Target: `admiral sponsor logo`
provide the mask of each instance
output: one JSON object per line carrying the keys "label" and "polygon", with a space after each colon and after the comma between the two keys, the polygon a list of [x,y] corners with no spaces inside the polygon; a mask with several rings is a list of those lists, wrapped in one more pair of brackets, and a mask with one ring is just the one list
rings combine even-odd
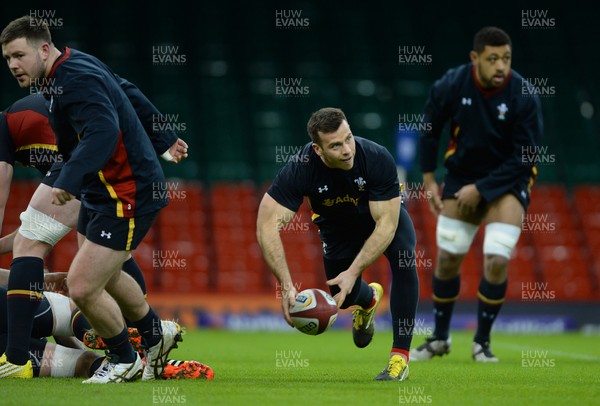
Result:
{"label": "admiral sponsor logo", "polygon": [[335,198],[331,199],[327,199],[323,200],[322,204],[327,207],[329,207],[340,204],[350,203],[354,205],[354,206],[358,206],[359,201],[360,197],[355,197],[357,198],[352,197],[348,194],[345,195],[347,196],[341,197],[339,196]]}

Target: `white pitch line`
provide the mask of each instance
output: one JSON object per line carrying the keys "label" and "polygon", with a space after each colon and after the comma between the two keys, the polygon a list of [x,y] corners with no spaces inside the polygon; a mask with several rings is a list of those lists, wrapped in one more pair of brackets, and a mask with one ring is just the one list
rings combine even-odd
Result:
{"label": "white pitch line", "polygon": [[562,357],[576,359],[594,361],[600,361],[600,356],[585,354],[574,353],[566,352],[555,350],[545,349],[537,347],[533,347],[514,344],[501,343],[497,342],[493,345],[496,347],[503,347],[508,349],[519,350],[547,350],[548,352]]}

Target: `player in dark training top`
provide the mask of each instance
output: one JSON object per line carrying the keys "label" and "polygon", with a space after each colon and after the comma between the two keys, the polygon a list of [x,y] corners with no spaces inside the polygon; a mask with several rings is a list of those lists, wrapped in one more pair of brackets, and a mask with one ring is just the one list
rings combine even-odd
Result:
{"label": "player in dark training top", "polygon": [[393,321],[393,343],[387,367],[377,376],[377,380],[404,380],[409,376],[408,361],[412,330],[402,326],[413,326],[418,296],[418,280],[415,266],[400,258],[413,258],[416,240],[413,224],[401,200],[399,184],[394,159],[385,148],[373,142],[353,135],[343,112],[335,108],[325,108],[313,113],[308,123],[308,132],[312,139],[278,174],[260,204],[257,222],[257,235],[264,257],[282,288],[282,308],[285,319],[292,326],[288,308],[294,305],[296,293],[286,261],[279,231],[293,216],[307,195],[313,214],[313,221],[318,226],[323,248],[324,266],[331,292],[340,308],[358,305],[353,312],[353,336],[356,346],[363,348],[370,343],[374,333],[374,314],[383,294],[383,289],[379,283],[367,284],[361,277],[363,271],[384,253],[392,268],[392,287],[390,305]]}
{"label": "player in dark training top", "polygon": [[[3,54],[11,72],[22,88],[36,86],[48,101],[49,120],[56,136],[59,151],[64,159],[51,191],[52,203],[57,207],[72,204],[77,196],[81,196],[78,230],[82,236],[80,248],[71,266],[68,277],[70,295],[109,348],[109,356],[98,371],[86,383],[122,382],[135,379],[142,374],[141,359],[128,342],[123,316],[134,322],[145,341],[147,365],[143,371],[143,379],[160,378],[169,352],[181,338],[179,326],[173,322],[163,322],[148,305],[139,286],[120,276],[123,263],[144,236],[166,200],[155,196],[152,190],[164,182],[164,176],[156,157],[156,152],[167,154],[170,150],[167,138],[146,131],[140,119],[147,123],[158,112],[139,90],[113,73],[107,66],[92,56],[67,48],[62,53],[53,45],[47,23],[30,16],[24,16],[9,23],[0,36]],[[45,246],[32,244],[35,249],[12,261],[9,281],[8,298],[8,339],[6,352],[0,359],[0,377],[28,378],[32,376],[26,341],[30,334],[32,318],[38,300],[42,300],[41,268],[45,253],[63,233],[66,224],[46,213],[29,209],[20,216],[30,222],[42,218],[54,231]],[[41,228],[35,227],[28,241],[36,241]],[[152,148],[163,141],[163,148]],[[30,208],[37,197],[34,193]]]}
{"label": "player in dark training top", "polygon": [[[429,201],[432,212],[438,217],[437,232],[438,258],[433,279],[433,297],[435,320],[435,333],[421,346],[410,351],[412,360],[425,360],[450,352],[451,342],[449,328],[453,307],[460,289],[460,265],[470,246],[480,224],[485,223],[483,276],[478,291],[478,327],[474,339],[472,354],[475,361],[498,362],[490,348],[490,334],[491,328],[504,300],[507,287],[507,267],[509,259],[520,235],[522,218],[529,204],[530,190],[537,174],[535,152],[540,141],[543,128],[540,102],[535,90],[511,67],[512,44],[509,35],[496,27],[485,27],[475,35],[473,51],[469,54],[472,62],[450,70],[432,86],[425,108],[425,121],[431,124],[431,131],[423,134],[421,140],[421,166],[425,187],[431,196]],[[436,169],[439,139],[446,122],[450,122],[450,143],[445,154],[446,173],[441,196],[434,175]]]}

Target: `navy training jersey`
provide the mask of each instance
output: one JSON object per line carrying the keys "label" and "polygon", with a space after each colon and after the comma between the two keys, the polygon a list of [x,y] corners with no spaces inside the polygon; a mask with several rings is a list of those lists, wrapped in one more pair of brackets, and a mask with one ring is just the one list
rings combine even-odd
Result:
{"label": "navy training jersey", "polygon": [[148,123],[159,114],[157,109],[132,85],[117,76],[104,64],[96,58],[79,51],[66,48],[54,64],[45,82],[46,87],[40,90],[49,101],[48,107],[50,123],[56,135],[58,148],[65,158],[65,163],[54,185],[75,195],[80,194],[82,202],[86,207],[108,215],[130,218],[156,211],[168,203],[164,192],[165,178],[155,153],[164,153],[177,138],[175,134],[157,134],[151,131],[147,133]]}
{"label": "navy training jersey", "polygon": [[18,100],[4,111],[0,118],[0,161],[6,162],[14,166],[16,162],[26,167],[32,167],[44,174],[51,168],[53,164],[62,162],[62,158],[58,152],[55,135],[50,126],[48,118],[47,101],[40,94],[34,94]]}
{"label": "navy training jersey", "polygon": [[349,170],[333,169],[326,166],[315,152],[309,142],[278,173],[267,193],[280,204],[296,213],[306,195],[313,212],[313,221],[319,228],[320,232],[326,235],[331,234],[346,236],[354,234],[360,229],[372,227],[374,223],[369,210],[369,201],[383,201],[392,199],[400,196],[399,184],[395,162],[392,156],[386,148],[364,138],[355,137],[356,150],[353,168]]}
{"label": "navy training jersey", "polygon": [[445,156],[445,166],[449,174],[462,178],[466,183],[474,183],[484,199],[489,202],[501,196],[525,178],[532,184],[537,174],[535,151],[540,142],[543,130],[542,114],[539,98],[528,83],[515,71],[511,70],[500,88],[490,90],[482,89],[476,78],[475,67],[471,64],[466,64],[450,70],[440,79],[433,84],[425,106],[424,122],[431,124],[430,130],[421,134],[421,172],[434,172],[437,166],[437,156],[440,136],[446,122],[450,121],[450,141]]}

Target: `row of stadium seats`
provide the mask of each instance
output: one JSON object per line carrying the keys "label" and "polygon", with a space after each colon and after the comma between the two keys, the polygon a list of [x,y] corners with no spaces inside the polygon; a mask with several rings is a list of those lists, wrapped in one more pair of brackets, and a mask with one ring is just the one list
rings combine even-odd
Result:
{"label": "row of stadium seats", "polygon": [[[193,182],[170,182],[168,187],[171,203],[160,214],[155,224],[134,254],[145,274],[150,291],[169,292],[278,293],[278,288],[264,261],[254,234],[258,204],[267,186],[259,187],[250,182],[214,184],[210,189]],[[532,203],[525,219],[522,234],[509,266],[509,281],[508,298],[512,300],[527,300],[527,293],[533,290],[542,291],[556,300],[600,300],[600,206],[600,186],[578,186],[570,196],[562,185],[536,185],[532,197]],[[322,270],[321,247],[307,204],[303,204],[298,213],[281,232],[291,272],[298,288],[325,287],[325,278]],[[436,258],[435,219],[429,212],[427,200],[410,200],[407,205],[415,226],[418,240],[415,260],[420,278],[421,298],[431,297],[431,278]],[[461,297],[475,299],[483,263],[483,228],[474,240],[474,248],[466,257],[462,267]],[[36,187],[36,182],[15,182],[12,187],[3,229],[5,235],[18,226],[18,216]],[[53,271],[66,271],[77,249],[75,231],[71,233],[56,246],[47,260],[47,267]],[[365,275],[370,280],[377,280],[389,286],[390,275],[386,258],[380,258]],[[3,256],[0,265],[6,269],[10,264],[10,256]]]}

